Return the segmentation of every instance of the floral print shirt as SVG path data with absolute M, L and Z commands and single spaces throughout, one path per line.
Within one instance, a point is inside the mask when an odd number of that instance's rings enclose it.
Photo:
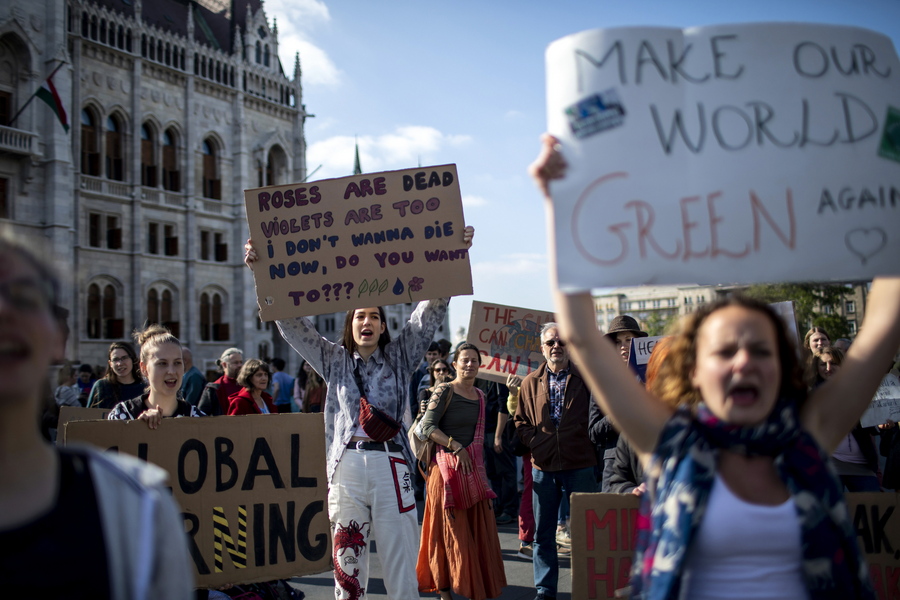
M 414 458 L 409 448 L 405 425 L 402 418 L 404 409 L 408 406 L 408 392 L 410 375 L 420 363 L 430 342 L 446 314 L 449 298 L 420 302 L 399 335 L 382 350 L 378 348 L 364 364 L 358 352 L 349 353 L 346 348 L 321 336 L 307 317 L 276 321 L 284 338 L 327 383 L 327 392 L 324 404 L 327 474 L 330 483 L 344 451 L 359 423 L 360 392 L 353 372 L 358 365 L 369 403 L 390 415 L 403 425 L 393 442 L 403 445 L 403 453 L 409 465 L 414 464 Z

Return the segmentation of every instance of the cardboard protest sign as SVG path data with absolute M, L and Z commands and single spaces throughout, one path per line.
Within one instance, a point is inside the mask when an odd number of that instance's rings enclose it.
M 857 534 L 857 543 L 865 555 L 869 565 L 871 578 L 879 600 L 886 600 L 900 597 L 900 509 L 900 494 L 883 492 L 881 493 L 850 493 L 846 495 L 849 512 L 853 522 L 853 527 Z
M 860 419 L 860 424 L 864 427 L 869 427 L 885 423 L 889 420 L 900 423 L 900 380 L 894 375 L 889 373 L 883 379 L 871 403 Z
M 649 362 L 652 352 L 655 347 L 657 342 L 667 336 L 650 336 L 641 338 L 632 338 L 628 363 L 630 368 L 637 374 L 641 382 L 646 382 L 646 377 L 647 363 Z
M 324 423 L 321 413 L 165 419 L 157 430 L 150 430 L 143 421 L 70 421 L 66 426 L 66 443 L 79 441 L 137 456 L 168 470 L 175 500 L 181 505 L 198 586 L 214 588 L 231 583 L 250 583 L 322 572 L 330 569 L 330 543 L 326 501 Z
M 630 494 L 572 494 L 570 528 L 572 539 L 572 599 L 604 599 L 616 597 L 614 591 L 627 587 L 629 583 L 634 549 L 639 498 Z
M 65 444 L 65 438 L 66 424 L 72 421 L 99 420 L 105 420 L 111 409 L 91 408 L 67 406 L 60 407 L 57 429 L 57 442 L 60 446 Z
M 262 321 L 335 312 L 359 307 L 403 303 L 473 293 L 468 252 L 463 243 L 464 220 L 456 166 L 451 164 L 246 190 L 244 194 L 250 235 L 260 258 L 253 271 Z
M 572 494 L 571 499 L 572 571 L 572 598 L 578 600 L 610 599 L 627 595 L 616 596 L 616 591 L 628 587 L 634 551 L 639 498 L 630 494 Z M 849 493 L 846 499 L 859 546 L 866 556 L 879 600 L 900 597 L 900 510 L 900 495 L 892 493 Z
M 484 357 L 478 377 L 506 384 L 508 374 L 514 373 L 523 378 L 543 363 L 544 359 L 540 345 L 540 329 L 545 323 L 554 321 L 553 313 L 544 311 L 473 301 L 467 340 L 478 347 Z
M 546 51 L 548 131 L 559 138 L 568 169 L 564 179 L 552 182 L 560 285 L 566 290 L 618 285 L 866 279 L 880 273 L 899 273 L 900 236 L 900 63 L 889 37 L 860 28 L 807 24 L 769 23 L 689 28 L 622 28 L 586 31 L 554 41 Z

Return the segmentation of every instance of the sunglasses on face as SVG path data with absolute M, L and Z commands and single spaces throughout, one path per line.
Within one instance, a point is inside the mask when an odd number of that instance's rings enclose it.
M 444 373 L 449 372 L 449 369 L 445 368 L 434 368 L 432 371 L 435 373 Z
M 557 339 L 549 339 L 551 340 L 547 340 L 543 343 L 548 347 L 553 347 L 558 345 L 561 348 L 566 346 L 566 343 L 561 340 Z

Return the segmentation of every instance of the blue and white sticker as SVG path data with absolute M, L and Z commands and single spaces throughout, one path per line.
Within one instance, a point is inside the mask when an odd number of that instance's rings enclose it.
M 626 112 L 615 90 L 611 89 L 592 95 L 567 108 L 566 113 L 572 132 L 576 138 L 582 139 L 590 136 L 623 125 Z

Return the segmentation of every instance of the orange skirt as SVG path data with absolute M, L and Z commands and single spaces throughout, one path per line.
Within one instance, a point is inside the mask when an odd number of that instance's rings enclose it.
M 433 461 L 428 470 L 427 493 L 416 572 L 420 593 L 431 593 L 449 589 L 457 594 L 473 600 L 481 600 L 498 597 L 507 584 L 494 513 L 491 500 L 482 501 L 465 510 L 456 509 L 449 511 L 443 510 L 443 481 L 438 465 Z

